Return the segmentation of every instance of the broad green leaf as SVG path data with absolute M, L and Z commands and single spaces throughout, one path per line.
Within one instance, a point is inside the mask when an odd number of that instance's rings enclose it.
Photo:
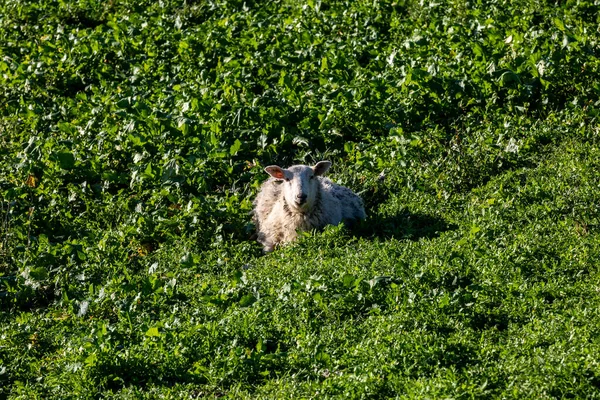
M 256 300 L 256 299 L 253 295 L 249 294 L 248 294 L 246 295 L 245 295 L 240 299 L 239 304 L 242 307 L 248 307 L 253 304 Z
M 157 327 L 151 327 L 146 331 L 145 335 L 149 337 L 160 337 L 161 335 Z
M 59 163 L 60 168 L 68 170 L 73 168 L 75 165 L 75 156 L 70 152 L 62 151 L 64 152 L 60 152 L 56 153 L 56 157 Z
M 240 140 L 238 139 L 237 138 L 232 146 L 231 144 L 230 151 L 230 155 L 235 155 L 240 149 L 242 144 Z

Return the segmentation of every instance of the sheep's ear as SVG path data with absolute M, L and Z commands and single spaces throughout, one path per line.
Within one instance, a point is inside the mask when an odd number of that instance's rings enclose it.
M 278 166 L 269 166 L 265 168 L 265 170 L 268 174 L 274 178 L 282 180 L 286 178 L 286 171 L 280 167 Z
M 332 164 L 330 161 L 320 161 L 313 167 L 314 175 L 317 176 L 323 175 L 324 173 L 328 171 Z

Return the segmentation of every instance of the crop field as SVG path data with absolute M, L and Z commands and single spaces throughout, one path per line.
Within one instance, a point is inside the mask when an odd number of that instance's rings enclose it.
M 0 5 L 0 399 L 203 398 L 255 399 L 600 398 L 600 1 L 521 0 L 330 0 L 1 0 Z M 253 237 L 252 204 L 269 165 L 310 164 L 323 159 L 334 162 L 327 176 L 362 196 L 368 217 L 355 227 L 336 226 L 301 234 L 300 240 L 265 255 Z

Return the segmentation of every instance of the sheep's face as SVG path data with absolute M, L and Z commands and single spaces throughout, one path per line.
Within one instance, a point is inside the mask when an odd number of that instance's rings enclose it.
M 315 203 L 319 189 L 319 183 L 316 177 L 325 173 L 332 164 L 328 161 L 321 161 L 313 167 L 302 165 L 297 165 L 284 169 L 277 166 L 270 166 L 265 169 L 272 177 L 281 182 L 283 195 L 288 206 L 292 211 L 305 213 L 312 209 Z

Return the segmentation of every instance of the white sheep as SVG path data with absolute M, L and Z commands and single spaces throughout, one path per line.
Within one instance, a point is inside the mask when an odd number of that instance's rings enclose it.
M 323 228 L 327 225 L 337 225 L 341 222 L 351 222 L 366 217 L 362 200 L 348 188 L 336 184 L 321 176 L 332 166 L 330 161 L 320 161 L 313 167 L 302 165 L 295 165 L 285 169 L 278 166 L 269 166 L 264 169 L 271 177 L 262 186 L 254 202 L 254 219 L 257 230 L 257 241 L 263 245 L 264 252 L 271 252 L 275 246 L 295 240 L 297 236 L 297 232 Z

